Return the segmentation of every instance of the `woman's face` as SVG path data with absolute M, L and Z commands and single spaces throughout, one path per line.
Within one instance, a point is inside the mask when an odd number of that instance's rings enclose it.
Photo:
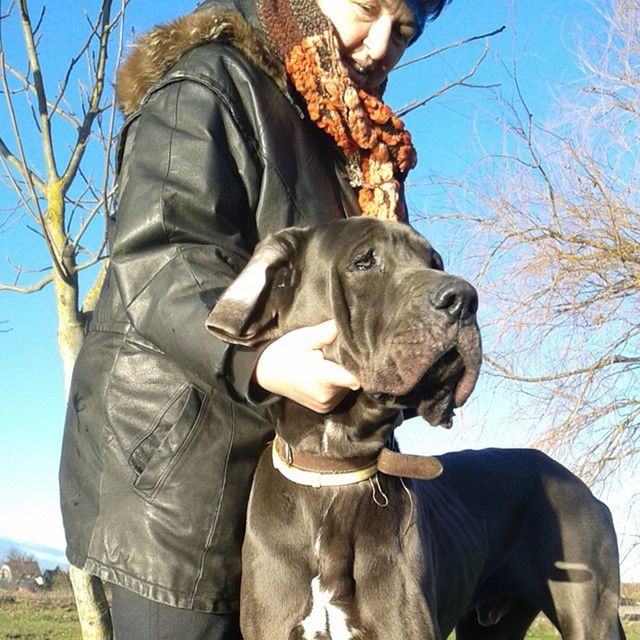
M 320 9 L 329 19 L 335 27 L 340 45 L 342 59 L 352 79 L 358 87 L 370 91 L 380 86 L 389 72 L 399 60 L 414 36 L 416 29 L 415 20 L 409 7 L 401 0 L 317 0 Z

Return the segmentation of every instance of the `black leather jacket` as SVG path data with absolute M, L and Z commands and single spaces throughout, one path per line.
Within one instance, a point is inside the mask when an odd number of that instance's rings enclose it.
M 249 381 L 257 353 L 224 346 L 205 331 L 205 320 L 220 291 L 234 279 L 257 243 L 269 233 L 290 225 L 305 226 L 357 213 L 357 204 L 332 141 L 305 116 L 296 96 L 247 52 L 246 43 L 234 31 L 224 42 L 208 41 L 185 47 L 175 61 L 164 61 L 157 78 L 124 78 L 140 83 L 142 94 L 125 123 L 120 144 L 119 198 L 108 275 L 77 363 L 69 399 L 60 474 L 62 506 L 70 563 L 152 599 L 183 608 L 224 613 L 236 611 L 246 502 L 255 461 L 272 433 L 266 408 L 248 399 Z M 203 20 L 215 17 L 211 9 L 199 13 Z

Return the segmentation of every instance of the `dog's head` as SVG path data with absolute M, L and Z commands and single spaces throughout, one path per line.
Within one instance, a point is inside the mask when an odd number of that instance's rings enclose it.
M 414 408 L 433 425 L 450 425 L 454 409 L 467 400 L 477 380 L 481 359 L 480 337 L 476 320 L 477 296 L 473 287 L 463 280 L 444 272 L 441 258 L 425 239 L 406 225 L 367 218 L 354 218 L 317 227 L 286 229 L 271 236 L 259 244 L 253 256 L 234 283 L 225 291 L 209 316 L 207 326 L 219 338 L 236 344 L 255 345 L 275 338 L 293 329 L 335 318 L 340 330 L 339 339 L 324 352 L 326 357 L 339 363 L 360 379 L 365 394 L 385 407 Z

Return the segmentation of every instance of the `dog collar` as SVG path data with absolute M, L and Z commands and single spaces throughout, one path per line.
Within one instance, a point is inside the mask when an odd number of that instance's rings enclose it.
M 440 476 L 444 471 L 441 463 L 436 457 L 406 454 L 383 448 L 376 457 L 362 458 L 334 459 L 312 454 L 297 452 L 282 438 L 277 434 L 272 444 L 272 460 L 274 468 L 294 483 L 317 488 L 332 486 L 341 486 L 363 482 L 380 472 L 391 476 L 430 480 Z
M 285 440 L 276 435 L 272 445 L 272 459 L 274 467 L 288 479 L 294 483 L 317 488 L 331 486 L 340 486 L 360 483 L 374 476 L 378 472 L 377 457 L 344 459 L 335 459 L 309 454 L 295 452 Z

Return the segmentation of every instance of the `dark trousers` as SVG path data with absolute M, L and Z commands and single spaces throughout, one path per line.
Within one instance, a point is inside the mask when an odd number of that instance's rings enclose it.
M 173 607 L 152 601 L 116 585 L 112 585 L 112 618 L 115 640 L 241 640 L 238 615 L 222 615 L 198 612 Z

